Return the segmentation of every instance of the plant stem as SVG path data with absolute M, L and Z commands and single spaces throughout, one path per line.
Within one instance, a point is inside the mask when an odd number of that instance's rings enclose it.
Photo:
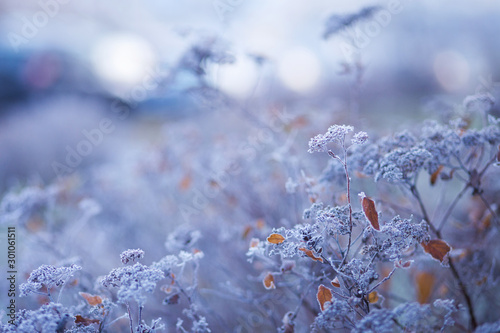
M 425 207 L 418 191 L 415 185 L 411 185 L 410 189 L 412 194 L 416 198 L 425 220 L 432 232 L 436 234 L 438 238 L 441 238 L 440 233 L 440 231 L 435 228 L 430 219 Z
M 352 231 L 353 227 L 352 218 L 352 210 L 350 190 L 350 179 L 347 167 L 347 151 L 343 143 L 344 158 L 343 160 L 337 156 L 331 151 L 328 151 L 328 153 L 331 157 L 339 160 L 343 165 L 346 177 L 347 189 L 347 199 L 349 210 L 349 231 L 348 244 L 347 249 L 343 257 L 340 267 L 341 267 L 346 263 L 348 255 L 350 251 L 352 240 Z
M 441 231 L 444 225 L 445 224 L 454 208 L 460 199 L 465 193 L 468 188 L 469 188 L 469 184 L 466 184 L 465 186 L 458 194 L 448 208 L 443 217 L 438 227 L 438 230 Z
M 472 303 L 471 298 L 453 262 L 452 258 L 449 258 L 449 265 L 451 270 L 454 277 L 457 281 L 461 291 L 465 299 L 467 306 L 471 322 L 472 329 L 475 329 L 477 326 L 477 322 L 473 311 L 473 307 Z M 429 218 L 429 216 L 422 201 L 416 186 L 411 186 L 411 191 L 415 198 L 416 198 L 424 216 L 424 218 L 431 229 L 436 235 L 440 240 L 442 237 L 440 230 L 437 230 L 432 224 Z
M 129 318 L 130 327 L 131 333 L 135 333 L 133 331 L 133 322 L 131 313 L 130 309 L 130 305 L 127 301 L 126 306 L 127 306 L 127 310 Z
M 460 277 L 456 268 L 453 262 L 452 258 L 449 258 L 449 265 L 452 272 L 459 285 L 459 286 L 467 304 L 467 306 L 471 322 L 471 325 L 473 330 L 477 327 L 477 323 L 473 309 L 472 301 L 470 296 L 469 295 L 465 285 Z

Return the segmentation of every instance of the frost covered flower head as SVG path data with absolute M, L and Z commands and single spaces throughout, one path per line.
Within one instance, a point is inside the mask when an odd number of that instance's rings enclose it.
M 117 294 L 119 302 L 124 303 L 132 299 L 143 305 L 146 300 L 146 293 L 151 293 L 154 291 L 157 282 L 165 277 L 163 272 L 157 269 L 148 267 L 136 262 L 136 264 L 132 266 L 126 266 L 112 270 L 109 274 L 102 279 L 101 282 L 104 287 L 120 287 Z
M 359 145 L 363 144 L 367 141 L 368 137 L 368 135 L 366 132 L 362 131 L 356 133 L 352 139 L 353 140 L 351 140 L 353 144 L 359 144 Z
M 26 296 L 32 293 L 35 293 L 45 285 L 49 291 L 51 287 L 56 286 L 58 287 L 63 285 L 75 272 L 83 268 L 77 265 L 72 265 L 68 267 L 57 267 L 50 265 L 42 265 L 31 273 L 28 279 L 28 282 L 21 284 L 20 289 L 20 296 Z
M 313 138 L 309 141 L 309 153 L 318 152 L 328 152 L 327 143 L 335 143 L 343 146 L 345 142 L 345 138 L 348 133 L 353 131 L 354 127 L 347 125 L 333 125 L 328 129 L 327 133 L 318 135 Z M 368 138 L 367 132 L 359 132 L 354 135 L 352 142 L 354 144 L 361 144 L 365 143 Z
M 144 256 L 144 251 L 141 249 L 129 249 L 121 253 L 120 257 L 123 264 L 127 264 L 130 261 L 134 261 L 137 259 L 142 259 Z

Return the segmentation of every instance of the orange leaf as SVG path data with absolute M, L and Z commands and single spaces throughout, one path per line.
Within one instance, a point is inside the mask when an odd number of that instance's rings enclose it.
M 369 176 L 359 171 L 355 171 L 355 174 L 357 178 L 368 178 Z
M 44 227 L 45 223 L 43 219 L 42 218 L 38 216 L 34 216 L 27 221 L 25 226 L 28 230 L 32 232 L 36 232 L 40 230 Z
M 475 284 L 479 286 L 485 283 L 486 281 L 487 283 L 487 276 L 484 276 L 480 279 L 475 281 Z
M 378 219 L 378 214 L 376 210 L 374 201 L 367 197 L 363 197 L 362 202 L 362 207 L 365 215 L 371 224 L 374 229 L 379 231 L 380 229 Z
M 437 170 L 433 173 L 432 174 L 430 180 L 431 185 L 434 185 L 437 180 L 438 177 L 444 167 L 443 165 L 440 165 Z
M 317 298 L 319 304 L 322 311 L 326 310 L 325 309 L 325 303 L 327 302 L 331 302 L 332 298 L 332 291 L 328 288 L 323 285 L 320 285 L 318 289 Z
M 192 180 L 189 174 L 186 174 L 181 180 L 178 186 L 180 187 L 178 188 L 184 191 L 190 188 Z
M 94 306 L 95 306 L 102 303 L 102 299 L 100 296 L 96 295 L 92 295 L 88 293 L 83 292 L 79 292 L 80 296 L 81 296 L 87 301 L 89 305 Z
M 373 303 L 372 304 L 377 302 L 379 298 L 379 296 L 377 292 L 378 291 L 374 291 L 372 292 L 368 295 L 368 299 L 369 303 Z
M 256 227 L 261 230 L 262 229 L 264 228 L 265 224 L 265 223 L 264 219 L 260 218 L 262 219 L 258 219 L 256 222 Z
M 243 232 L 242 239 L 246 239 L 252 230 L 253 229 L 252 226 L 248 225 L 246 225 Z
M 282 235 L 278 234 L 271 234 L 267 239 L 267 241 L 273 244 L 279 244 L 283 243 L 285 239 Z
M 295 267 L 295 261 L 291 260 L 284 260 L 280 268 L 281 271 L 283 272 L 287 272 L 292 271 Z
M 161 286 L 160 290 L 167 294 L 170 294 L 174 289 L 175 288 L 171 288 L 173 287 L 168 285 L 165 285 Z
M 99 324 L 100 322 L 99 320 L 95 319 L 93 319 L 85 318 L 80 315 L 76 315 L 75 319 L 75 323 L 78 324 L 83 324 L 84 326 L 88 326 L 92 324 Z
M 316 257 L 312 251 L 304 248 L 299 248 L 300 251 L 302 251 L 309 257 L 315 261 L 318 261 L 323 262 L 323 259 L 320 257 Z
M 338 277 L 335 277 L 331 282 L 332 285 L 337 288 L 340 288 L 340 283 Z
M 180 294 L 174 294 L 164 299 L 163 303 L 166 304 L 172 305 L 173 304 L 178 304 L 180 296 L 178 295 Z
M 398 261 L 394 263 L 396 267 L 401 268 L 406 268 L 410 267 L 411 263 L 413 262 L 413 260 L 409 260 L 404 262 L 401 260 Z
M 480 223 L 479 227 L 478 225 L 478 230 L 481 231 L 483 231 L 490 228 L 491 226 L 492 215 L 490 214 L 488 214 Z
M 429 253 L 432 257 L 442 262 L 447 254 L 449 253 L 451 249 L 450 247 L 445 241 L 441 240 L 430 240 L 427 244 L 423 242 L 421 244 L 425 251 L 425 252 Z
M 308 120 L 305 116 L 301 115 L 296 118 L 290 123 L 291 126 L 296 128 L 301 127 L 302 127 L 308 124 Z
M 428 302 L 432 292 L 434 286 L 435 280 L 435 278 L 433 274 L 426 272 L 421 272 L 416 275 L 417 290 L 417 299 L 420 304 L 423 304 Z
M 270 273 L 268 273 L 265 277 L 263 281 L 264 287 L 269 290 L 270 289 L 274 289 L 276 288 L 273 275 Z
M 250 248 L 254 248 L 258 246 L 260 242 L 259 239 L 255 238 L 252 238 L 250 242 Z

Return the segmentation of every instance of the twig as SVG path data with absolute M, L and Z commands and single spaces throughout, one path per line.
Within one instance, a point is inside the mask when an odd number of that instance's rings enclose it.
M 448 208 L 445 213 L 438 227 L 438 231 L 441 231 L 444 225 L 448 219 L 451 213 L 455 207 L 458 202 L 465 193 L 468 188 L 471 185 L 467 184 L 465 186 L 458 194 Z
M 344 158 L 343 160 L 339 157 L 334 154 L 331 150 L 327 152 L 331 157 L 340 161 L 343 165 L 346 177 L 347 189 L 347 198 L 349 210 L 349 233 L 347 249 L 344 255 L 343 254 L 343 259 L 340 265 L 341 268 L 346 262 L 348 255 L 350 251 L 352 239 L 352 231 L 353 227 L 352 218 L 352 208 L 350 190 L 350 179 L 347 167 L 347 150 L 343 141 L 342 146 L 344 154 Z
M 133 322 L 129 304 L 127 301 L 126 305 L 129 318 L 129 321 L 131 333 L 135 333 L 133 331 Z
M 293 313 L 294 314 L 290 317 L 292 321 L 293 320 L 297 317 L 298 313 L 304 302 L 305 298 L 309 292 L 310 289 L 316 281 L 314 279 L 307 287 L 305 291 L 302 295 L 300 299 L 299 303 Z
M 430 219 L 419 193 L 415 185 L 410 185 L 410 190 L 414 197 L 416 198 L 421 210 L 425 220 L 431 230 L 432 231 L 440 238 L 441 238 L 440 231 L 435 228 Z
M 394 267 L 391 272 L 390 272 L 388 276 L 387 276 L 379 282 L 366 293 L 369 294 L 372 292 L 382 284 L 386 281 L 389 280 L 394 273 L 396 269 L 396 267 Z
M 497 224 L 499 223 L 499 219 L 497 214 L 496 213 L 491 207 L 482 193 L 479 193 L 479 196 L 485 205 L 487 209 L 490 213 L 493 218 L 496 222 Z
M 457 281 L 467 304 L 469 314 L 471 321 L 471 325 L 474 330 L 477 326 L 477 322 L 473 311 L 473 307 L 472 303 L 471 298 L 453 262 L 453 258 L 449 258 L 449 265 L 454 277 Z M 441 232 L 434 227 L 429 219 L 427 212 L 424 206 L 416 186 L 412 185 L 411 188 L 412 193 L 415 197 L 421 209 L 425 219 L 431 229 L 436 235 L 440 239 L 442 239 Z

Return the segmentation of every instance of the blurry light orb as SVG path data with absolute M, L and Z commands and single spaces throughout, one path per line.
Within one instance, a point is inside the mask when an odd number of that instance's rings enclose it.
M 236 63 L 228 64 L 218 67 L 218 71 L 215 84 L 218 85 L 221 90 L 232 96 L 239 98 L 244 98 L 249 96 L 252 92 L 255 86 L 258 76 L 258 71 L 259 69 L 253 60 L 249 57 L 242 55 L 237 57 Z
M 139 36 L 124 33 L 108 35 L 99 40 L 93 48 L 91 52 L 91 61 L 95 71 L 101 78 L 112 83 L 131 85 L 138 84 L 143 81 L 156 62 L 155 54 L 150 44 L 145 40 Z
M 436 79 L 443 88 L 448 91 L 456 91 L 464 87 L 468 82 L 470 74 L 470 67 L 466 59 L 459 52 L 448 50 L 438 53 L 435 58 L 433 66 Z
M 295 48 L 295 49 L 288 50 L 279 63 L 278 68 L 278 74 L 282 82 L 290 89 L 297 92 L 306 92 L 315 86 L 320 76 L 320 63 L 314 53 L 304 48 Z

